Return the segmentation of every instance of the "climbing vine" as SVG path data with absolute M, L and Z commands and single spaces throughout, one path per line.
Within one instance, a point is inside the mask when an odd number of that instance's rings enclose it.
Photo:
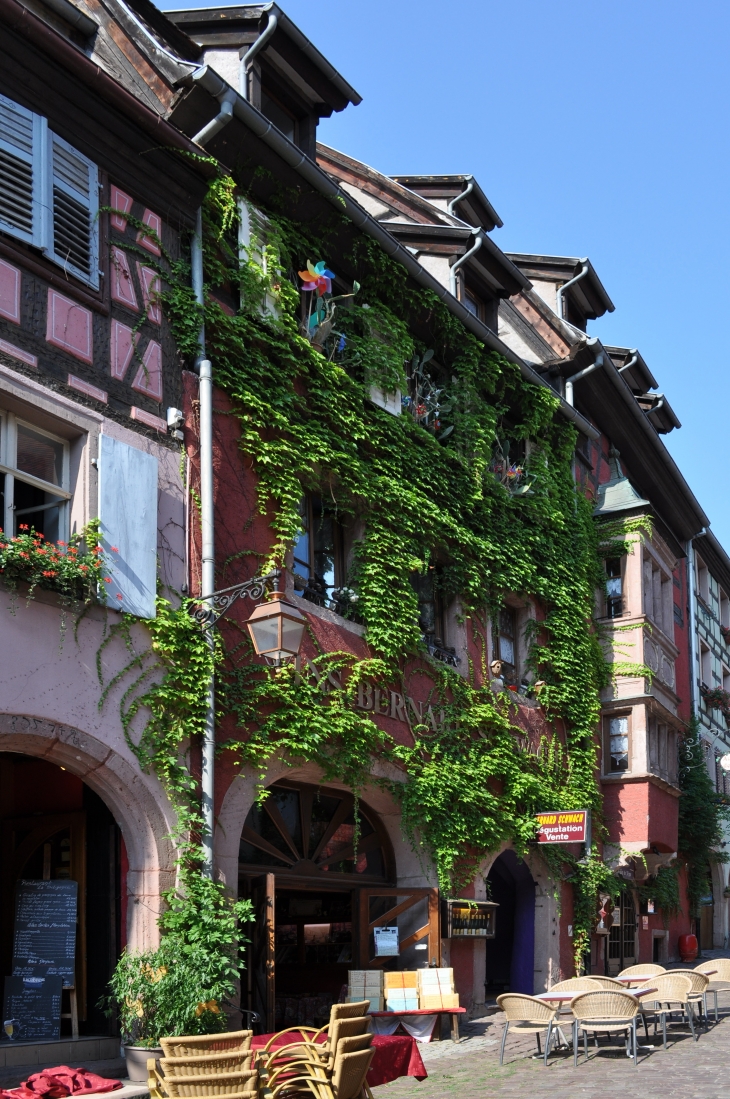
M 730 820 L 730 807 L 723 804 L 708 773 L 700 740 L 698 719 L 694 714 L 684 737 L 679 756 L 679 783 L 682 793 L 679 802 L 679 821 L 678 838 L 679 854 L 687 861 L 687 886 L 690 916 L 699 916 L 700 899 L 708 889 L 708 871 L 712 863 L 727 861 L 728 857 L 722 850 L 723 824 Z
M 308 759 L 358 792 L 371 778 L 373 756 L 392 765 L 401 780 L 383 779 L 401 803 L 403 824 L 416 848 L 435 861 L 442 889 L 454 893 L 469 880 L 486 854 L 508 839 L 525 854 L 538 810 L 589 807 L 600 825 L 594 732 L 600 715 L 599 689 L 607 682 L 606 661 L 592 626 L 594 594 L 603 577 L 597 534 L 588 502 L 576 491 L 571 471 L 576 429 L 555 418 L 557 400 L 547 389 L 525 383 L 515 365 L 483 347 L 432 293 L 413 286 L 404 269 L 384 255 L 372 240 L 355 234 L 344 258 L 359 282 L 337 287 L 338 309 L 318 307 L 319 334 L 311 338 L 301 315 L 297 272 L 327 256 L 345 222 L 336 210 L 321 222 L 297 226 L 272 208 L 242 258 L 237 234 L 239 211 L 233 181 L 222 177 L 212 185 L 204 209 L 205 327 L 217 385 L 227 393 L 240 428 L 240 448 L 256 474 L 259 507 L 270 523 L 272 543 L 261 570 L 283 562 L 299 531 L 302 492 L 326 494 L 342 520 L 360 524 L 348 585 L 357 595 L 357 613 L 365 627 L 370 656 L 362 661 L 346 653 L 321 653 L 313 660 L 314 678 L 287 667 L 274 671 L 253 663 L 248 640 L 227 626 L 225 650 L 207 657 L 179 612 L 163 607 L 153 631 L 152 659 L 159 658 L 163 676 L 147 689 L 151 666 L 138 661 L 139 677 L 125 694 L 125 728 L 141 760 L 164 774 L 167 787 L 188 798 L 194 786 L 179 751 L 199 730 L 212 659 L 217 663 L 222 709 L 236 719 L 237 730 L 225 747 L 261 775 L 270 758 Z M 515 697 L 492 690 L 487 666 L 486 615 L 494 619 L 508 594 L 532 601 L 539 612 L 530 638 L 529 677 L 540 684 L 539 705 L 557 732 L 532 751 L 521 746 Z M 358 683 L 368 677 L 398 688 L 425 670 L 445 719 L 436 728 L 415 724 L 413 745 L 398 744 L 352 702 Z M 413 576 L 436 566 L 443 600 L 454 602 L 480 653 L 464 674 L 430 659 L 422 644 Z M 189 290 L 189 271 L 182 259 L 171 265 L 162 299 L 182 355 L 194 355 L 201 316 Z M 370 399 L 373 388 L 406 394 L 414 371 L 426 376 L 450 431 L 433 415 L 392 415 Z M 582 950 L 595 918 L 595 891 L 608 872 L 593 851 L 586 866 L 573 866 L 577 942 Z M 514 493 L 495 472 L 495 457 L 521 450 L 525 492 Z M 132 736 L 133 718 L 146 708 L 150 716 L 139 741 Z M 236 309 L 221 307 L 221 290 L 239 302 Z

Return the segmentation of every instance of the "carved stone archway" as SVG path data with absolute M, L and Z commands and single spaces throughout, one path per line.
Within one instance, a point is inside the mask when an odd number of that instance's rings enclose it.
M 169 837 L 174 821 L 174 814 L 160 785 L 152 776 L 143 775 L 134 761 L 125 758 L 98 738 L 72 726 L 27 715 L 0 714 L 0 752 L 13 752 L 41 759 L 63 768 L 79 777 L 105 802 L 121 830 L 125 843 L 129 864 L 127 879 L 127 939 L 130 949 L 154 948 L 160 940 L 157 923 L 161 892 L 175 884 L 174 849 Z

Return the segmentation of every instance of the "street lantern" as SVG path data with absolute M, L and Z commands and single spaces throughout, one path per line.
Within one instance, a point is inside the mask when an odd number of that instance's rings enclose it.
M 271 664 L 277 667 L 298 655 L 306 622 L 305 616 L 294 606 L 285 600 L 283 593 L 276 590 L 270 594 L 268 602 L 257 605 L 246 623 L 257 655 L 262 656 Z

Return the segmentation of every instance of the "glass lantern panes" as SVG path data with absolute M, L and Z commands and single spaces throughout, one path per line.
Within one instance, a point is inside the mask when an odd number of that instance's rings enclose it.
M 609 718 L 609 737 L 610 771 L 615 773 L 629 770 L 629 740 L 628 717 L 622 716 Z

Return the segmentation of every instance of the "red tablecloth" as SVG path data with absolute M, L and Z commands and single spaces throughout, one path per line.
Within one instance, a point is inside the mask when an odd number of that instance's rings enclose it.
M 107 1079 L 81 1068 L 73 1068 L 63 1065 L 32 1074 L 17 1089 L 0 1090 L 0 1097 L 12 1099 L 63 1099 L 63 1097 L 111 1091 L 122 1087 L 121 1080 Z
M 367 1077 L 367 1082 L 371 1088 L 388 1083 L 404 1076 L 412 1076 L 420 1081 L 427 1078 L 427 1073 L 420 1054 L 416 1040 L 408 1035 L 375 1036 L 371 1042 L 375 1052 Z M 274 1034 L 265 1034 L 252 1037 L 252 1049 L 262 1049 Z M 275 1042 L 272 1049 L 298 1041 L 296 1032 L 290 1032 Z M 320 1040 L 324 1041 L 326 1036 L 322 1035 Z

